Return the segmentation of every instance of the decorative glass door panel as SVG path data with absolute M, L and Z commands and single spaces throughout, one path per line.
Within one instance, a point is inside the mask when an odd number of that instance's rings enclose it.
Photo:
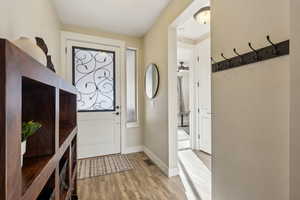
M 108 112 L 115 111 L 116 103 L 115 98 L 116 98 L 115 75 L 115 52 L 97 49 L 93 49 L 73 46 L 72 49 L 73 77 L 73 83 L 78 91 L 77 102 L 78 112 Z
M 78 112 L 77 116 L 78 122 L 78 158 L 87 158 L 113 154 L 117 154 L 121 152 L 121 109 L 122 105 L 120 100 L 122 92 L 120 87 L 121 83 L 121 48 L 109 43 L 105 40 L 94 43 L 82 36 L 75 35 L 75 39 L 70 39 L 66 41 L 66 79 L 73 82 L 77 90 L 77 102 Z

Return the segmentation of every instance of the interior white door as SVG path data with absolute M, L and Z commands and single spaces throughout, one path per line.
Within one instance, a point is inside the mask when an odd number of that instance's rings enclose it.
M 200 139 L 199 143 L 200 149 L 201 150 L 207 153 L 211 154 L 211 118 L 211 112 L 206 109 L 201 109 L 200 114 Z
M 77 95 L 78 123 L 78 158 L 85 158 L 120 153 L 121 149 L 121 145 L 120 90 L 120 49 L 116 47 L 104 45 L 73 41 L 69 40 L 67 43 L 67 78 L 72 81 L 78 91 Z
M 211 123 L 212 118 L 211 109 L 211 72 L 210 49 L 210 40 L 209 38 L 199 43 L 196 47 L 196 52 L 198 56 L 197 58 L 198 78 L 198 90 L 197 94 L 198 98 L 197 97 L 198 115 L 198 139 L 199 149 L 210 154 L 211 154 L 211 146 L 212 140 L 211 142 L 212 134 L 211 129 L 212 121 Z

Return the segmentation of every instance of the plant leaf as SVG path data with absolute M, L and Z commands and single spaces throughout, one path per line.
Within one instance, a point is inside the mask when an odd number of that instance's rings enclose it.
M 22 138 L 22 142 L 26 140 L 31 136 L 35 134 L 37 130 L 41 128 L 43 126 L 40 123 L 32 121 L 28 121 L 30 122 L 23 122 L 22 125 L 22 132 L 21 134 Z

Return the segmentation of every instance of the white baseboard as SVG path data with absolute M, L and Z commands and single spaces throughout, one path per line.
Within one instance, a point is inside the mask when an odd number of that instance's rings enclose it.
M 179 175 L 179 169 L 177 168 L 170 168 L 168 172 L 168 177 L 171 177 Z
M 144 151 L 147 156 L 161 169 L 164 174 L 168 176 L 169 172 L 168 167 L 162 160 L 151 151 L 146 147 L 144 147 Z
M 144 151 L 147 156 L 159 167 L 157 168 L 160 168 L 165 175 L 169 177 L 177 176 L 179 174 L 179 170 L 180 169 L 176 168 L 169 169 L 167 165 L 157 156 L 150 150 L 146 147 L 144 147 Z
M 167 165 L 156 155 L 150 150 L 146 147 L 142 146 L 136 146 L 134 147 L 127 147 L 124 153 L 122 154 L 128 154 L 132 153 L 143 152 L 156 164 L 158 168 L 160 168 L 165 175 L 169 177 L 171 177 L 179 175 L 179 169 L 177 168 L 171 168 L 169 169 Z
M 128 147 L 124 150 L 126 151 L 122 153 L 124 154 L 128 154 L 133 153 L 143 152 L 144 151 L 144 147 L 142 146 L 136 146 L 132 147 Z

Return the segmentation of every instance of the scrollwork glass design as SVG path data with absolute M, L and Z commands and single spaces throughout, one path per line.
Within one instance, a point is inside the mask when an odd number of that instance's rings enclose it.
M 114 52 L 107 51 L 94 49 L 90 49 L 78 47 L 73 47 L 73 83 L 78 91 L 77 98 L 77 103 L 78 111 L 88 112 L 103 111 L 115 111 L 115 56 Z

